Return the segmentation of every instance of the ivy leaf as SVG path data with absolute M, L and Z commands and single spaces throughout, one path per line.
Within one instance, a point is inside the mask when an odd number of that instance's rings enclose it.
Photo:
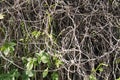
M 42 74 L 43 74 L 43 78 L 45 78 L 47 76 L 48 72 L 48 68 L 46 68 Z
M 0 15 L 0 19 L 4 19 L 4 16 L 1 12 Z

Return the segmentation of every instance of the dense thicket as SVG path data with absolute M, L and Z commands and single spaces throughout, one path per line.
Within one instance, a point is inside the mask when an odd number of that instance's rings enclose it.
M 0 80 L 120 80 L 120 0 L 0 0 L 0 14 L 4 15 L 4 18 L 0 20 Z

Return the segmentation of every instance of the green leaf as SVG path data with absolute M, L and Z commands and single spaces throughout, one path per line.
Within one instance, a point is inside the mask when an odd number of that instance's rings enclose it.
M 16 45 L 16 43 L 12 42 L 7 43 L 10 45 L 8 46 L 12 46 L 12 47 Z
M 38 60 L 35 58 L 33 58 L 33 62 L 36 62 Z
M 32 58 L 28 58 L 27 60 L 29 61 L 26 66 L 27 70 L 32 70 L 33 66 L 33 62 Z
M 6 56 L 9 54 L 10 50 L 9 46 L 8 48 L 5 49 L 3 53 L 4 53 L 5 57 Z
M 49 55 L 43 51 L 39 52 L 41 53 L 36 53 L 36 58 L 37 56 L 38 63 L 42 63 L 40 62 L 45 63 L 49 63 L 50 62 L 49 57 Z
M 34 75 L 34 74 L 31 70 L 27 70 L 26 73 L 26 75 L 30 76 L 28 77 L 33 77 Z
M 0 50 L 5 54 L 3 55 L 7 56 L 9 53 L 14 51 L 14 46 L 17 44 L 13 42 L 5 42 L 2 46 Z
M 43 71 L 42 75 L 43 73 L 43 78 L 45 78 L 47 76 L 48 72 L 48 68 L 47 68 Z
M 8 47 L 10 48 L 10 52 L 13 52 L 15 50 L 14 47 Z
M 58 69 L 60 66 L 61 65 L 64 63 L 60 60 L 58 58 L 55 62 L 55 64 L 57 67 Z
M 17 79 L 20 75 L 17 69 L 14 69 L 9 73 L 12 74 L 13 77 L 17 77 Z
M 33 58 L 33 62 L 34 66 L 37 66 L 37 58 Z
M 31 57 L 26 59 L 28 60 L 26 61 L 30 61 L 28 62 L 32 61 L 32 58 Z
M 38 53 L 36 53 L 37 60 L 40 65 L 41 61 L 42 54 Z
M 0 19 L 4 19 L 4 16 L 1 12 L 0 15 Z
M 27 62 L 27 58 L 26 57 L 22 57 L 22 61 L 25 65 Z
M 94 76 L 92 73 L 89 77 L 90 80 L 97 80 L 95 76 Z
M 52 80 L 59 80 L 59 76 L 57 72 L 53 72 L 51 76 L 52 78 Z
M 28 62 L 26 66 L 27 70 L 32 70 L 33 66 L 37 64 L 36 63 L 37 59 L 35 58 L 28 58 L 27 60 Z
M 102 66 L 101 68 L 98 69 L 101 73 L 103 70 Z
M 0 80 L 13 80 L 18 79 L 19 75 L 20 75 L 17 69 L 14 69 L 12 70 L 8 73 L 0 74 Z
M 30 80 L 29 76 L 25 73 L 27 72 L 25 70 L 22 74 L 22 80 Z
M 36 38 L 36 39 L 40 36 L 41 32 L 39 31 L 33 31 L 32 34 L 32 36 Z
M 48 63 L 49 61 L 48 57 L 44 55 L 41 57 L 42 64 L 43 63 Z

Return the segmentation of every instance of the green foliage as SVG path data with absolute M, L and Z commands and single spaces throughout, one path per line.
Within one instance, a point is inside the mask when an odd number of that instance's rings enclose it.
M 26 70 L 25 74 L 26 72 L 26 77 L 25 75 L 26 79 L 30 80 L 29 79 L 29 77 L 33 77 L 34 76 L 34 72 L 32 70 L 35 65 L 36 67 L 37 62 L 36 64 L 37 59 L 35 58 L 27 58 L 27 62 L 28 61 L 26 65 L 27 70 Z
M 26 63 L 28 62 L 26 57 L 22 57 L 22 61 L 24 64 L 28 64 Z
M 30 80 L 30 77 L 28 73 L 26 72 L 28 71 L 22 73 L 22 80 Z
M 28 77 L 33 77 L 34 76 L 34 72 L 32 70 L 28 70 L 27 69 L 26 74 Z
M 42 33 L 39 31 L 34 31 L 30 34 L 33 34 L 31 35 L 37 39 L 40 35 Z
M 52 80 L 59 80 L 59 76 L 57 72 L 53 72 L 51 76 L 52 78 Z
M 56 56 L 60 56 L 55 54 L 55 57 L 54 55 L 53 59 L 55 63 L 55 66 L 58 68 L 64 63 L 59 59 L 60 58 Z
M 47 53 L 43 51 L 39 52 L 41 53 L 36 53 L 37 60 L 40 65 L 41 61 L 42 63 L 47 64 L 47 68 L 44 70 L 42 74 L 43 74 L 43 78 L 45 78 L 48 74 L 49 69 L 51 64 L 54 64 L 55 64 L 56 68 L 59 68 L 63 63 L 57 56 L 57 55 L 54 56 L 50 58 L 50 55 Z M 52 80 L 58 80 L 58 73 L 57 72 L 53 72 L 51 76 Z M 53 63 L 51 62 L 52 61 L 53 61 Z M 51 66 L 53 67 L 54 65 Z M 51 59 L 51 61 L 50 60 Z
M 61 64 L 62 66 L 63 62 L 61 60 L 57 59 L 56 59 L 55 62 L 56 67 L 59 68 Z
M 1 74 L 0 75 L 0 80 L 18 80 L 18 78 L 20 75 L 17 69 L 13 69 L 13 70 L 7 73 Z
M 13 42 L 5 42 L 0 49 L 4 54 L 6 57 L 10 52 L 11 54 L 14 50 L 14 46 L 17 44 Z
M 92 73 L 89 77 L 90 80 L 97 80 L 95 76 L 94 76 Z
M 28 62 L 26 66 L 26 67 L 29 72 L 30 69 L 31 71 L 33 67 L 36 63 L 37 59 L 35 58 L 28 58 L 27 60 Z
M 45 78 L 47 76 L 48 72 L 48 68 L 47 68 L 43 71 L 42 75 L 43 73 L 43 78 Z
M 89 77 L 90 80 L 97 80 L 94 74 L 96 73 L 96 71 L 102 72 L 104 70 L 103 67 L 104 66 L 108 67 L 107 66 L 109 65 L 102 63 L 100 63 L 97 67 L 96 69 L 92 69 L 92 72 Z
M 45 63 L 49 63 L 50 61 L 49 57 L 50 59 L 50 55 L 49 55 L 43 51 L 39 52 L 41 53 L 36 53 L 37 59 L 38 59 L 38 63 L 42 63 L 40 62 Z
M 30 80 L 30 77 L 32 77 L 36 74 L 35 73 L 32 69 L 35 68 L 33 67 L 37 65 L 37 58 L 33 58 L 29 57 L 30 58 L 23 57 L 22 60 L 23 62 L 26 66 L 26 72 L 25 70 L 24 75 L 21 76 L 25 79 L 23 80 Z
M 97 67 L 96 69 L 92 69 L 93 74 L 94 73 L 97 71 L 98 71 L 102 72 L 103 70 L 103 66 L 107 66 L 106 67 L 109 65 L 102 63 L 100 63 Z
M 43 51 L 39 52 L 41 53 L 36 53 L 37 58 L 39 65 L 42 61 L 42 63 L 46 64 L 50 65 L 48 64 L 52 64 L 51 62 L 50 61 L 50 55 L 46 53 Z M 52 59 L 54 63 L 53 64 L 56 64 L 55 65 L 58 69 L 63 63 L 56 55 L 54 56 L 52 56 L 51 61 Z
M 103 71 L 103 66 L 107 66 L 106 67 L 109 65 L 102 63 L 100 63 L 95 70 L 96 72 L 97 70 L 101 72 Z
M 49 72 L 49 70 L 51 67 L 58 68 L 64 63 L 58 58 L 58 55 L 52 56 L 51 56 L 47 53 L 45 51 L 41 51 L 41 52 L 35 54 L 35 57 L 31 58 L 30 56 L 29 58 L 23 57 L 22 60 L 26 67 L 26 69 L 25 73 L 23 77 L 26 79 L 24 80 L 29 80 L 29 77 L 32 77 L 36 74 L 33 72 L 33 68 L 39 66 L 41 64 L 47 65 L 43 67 L 44 71 L 42 73 L 43 78 L 47 77 L 47 76 Z M 58 80 L 58 73 L 57 72 L 53 72 L 51 76 L 52 80 Z

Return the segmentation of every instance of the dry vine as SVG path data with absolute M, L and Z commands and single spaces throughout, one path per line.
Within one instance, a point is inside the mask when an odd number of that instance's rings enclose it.
M 89 77 L 92 73 L 98 80 L 114 80 L 120 77 L 120 34 L 120 1 L 118 0 L 3 0 L 5 1 L 0 1 L 0 12 L 4 14 L 5 14 L 5 18 L 2 20 L 0 20 L 0 45 L 4 44 L 5 41 L 16 41 L 17 45 L 15 48 L 14 60 L 18 61 L 17 63 L 13 63 L 13 66 L 14 65 L 19 68 L 19 67 L 23 69 L 23 65 L 21 63 L 21 58 L 24 56 L 33 56 L 35 52 L 43 50 L 43 49 L 53 57 L 55 52 L 59 55 L 61 56 L 57 57 L 64 62 L 64 66 L 63 64 L 59 69 L 54 69 L 59 71 L 60 79 L 61 80 L 89 80 Z M 31 33 L 35 30 L 40 31 L 41 35 L 36 39 L 31 36 Z M 101 63 L 108 65 L 106 66 L 102 66 L 104 70 L 100 72 L 99 70 L 93 73 L 92 72 L 92 70 L 97 68 Z M 4 60 L 2 61 L 10 61 L 11 57 L 7 58 L 5 58 L 2 54 L 2 56 Z M 42 69 L 38 68 L 34 70 L 37 72 L 42 71 Z M 23 43 L 21 39 L 26 39 Z M 4 29 L 4 31 L 1 30 Z

